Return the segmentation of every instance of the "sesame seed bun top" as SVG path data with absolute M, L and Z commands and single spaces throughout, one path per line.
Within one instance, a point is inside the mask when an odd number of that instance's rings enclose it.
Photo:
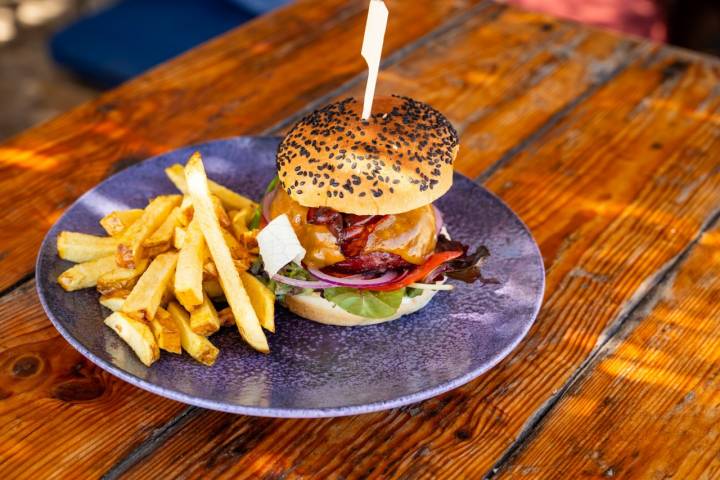
M 329 207 L 341 212 L 362 215 L 389 214 L 402 213 L 428 204 L 445 194 L 452 184 L 453 164 L 458 148 L 458 136 L 456 130 L 442 114 L 428 105 L 405 97 L 376 97 L 373 104 L 373 112 L 369 120 L 361 120 L 362 102 L 352 98 L 328 105 L 308 115 L 295 125 L 280 144 L 277 156 L 278 173 L 281 185 L 296 202 L 307 207 Z

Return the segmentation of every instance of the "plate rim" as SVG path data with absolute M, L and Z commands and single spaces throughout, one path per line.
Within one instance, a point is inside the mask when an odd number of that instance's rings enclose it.
M 347 416 L 371 413 L 405 406 L 423 401 L 447 392 L 468 383 L 493 368 L 513 351 L 525 337 L 536 321 L 544 299 L 546 284 L 546 272 L 540 249 L 530 230 L 522 219 L 497 195 L 480 184 L 458 172 L 453 172 L 467 179 L 491 197 L 510 213 L 531 240 L 535 255 L 539 259 L 540 287 L 530 319 L 519 334 L 490 361 L 459 376 L 428 389 L 424 389 L 388 400 L 334 407 L 302 408 L 277 408 L 242 405 L 200 398 L 189 394 L 159 386 L 152 382 L 141 378 L 110 363 L 94 354 L 70 333 L 53 313 L 46 300 L 46 287 L 41 280 L 42 253 L 51 247 L 52 238 L 51 234 L 73 208 L 100 185 L 129 170 L 171 153 L 217 143 L 223 143 L 239 139 L 278 139 L 282 137 L 257 135 L 242 135 L 191 144 L 167 151 L 142 160 L 131 166 L 114 173 L 93 186 L 77 198 L 50 227 L 41 243 L 36 259 L 35 270 L 35 289 L 45 314 L 62 337 L 76 350 L 95 365 L 114 376 L 139 388 L 168 399 L 197 407 L 228 413 L 271 418 L 325 418 Z

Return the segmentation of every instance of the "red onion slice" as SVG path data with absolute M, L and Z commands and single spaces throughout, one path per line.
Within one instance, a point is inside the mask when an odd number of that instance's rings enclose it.
M 277 186 L 275 189 L 263 196 L 262 203 L 261 202 L 262 210 L 262 215 L 265 221 L 269 223 L 271 219 L 270 216 L 270 206 L 277 192 Z
M 307 270 L 314 276 L 320 280 L 334 285 L 335 286 L 340 286 L 358 288 L 367 288 L 383 286 L 390 284 L 398 280 L 397 279 L 403 275 L 391 270 L 376 278 L 370 279 L 363 278 L 362 275 L 355 275 L 348 277 L 337 277 L 324 273 L 317 269 L 311 268 Z
M 433 204 L 432 207 L 434 211 L 436 224 L 436 235 L 440 235 L 439 234 L 444 224 L 444 221 L 443 216 L 440 210 Z
M 317 281 L 310 281 L 295 279 L 278 274 L 275 274 L 272 278 L 276 281 L 284 284 L 292 286 L 301 288 L 316 289 L 322 289 L 329 288 L 337 286 L 329 282 Z

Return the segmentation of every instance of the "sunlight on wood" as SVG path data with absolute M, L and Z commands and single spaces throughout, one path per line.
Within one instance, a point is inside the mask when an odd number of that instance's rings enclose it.
M 0 147 L 0 166 L 13 166 L 34 171 L 43 172 L 53 170 L 59 163 L 59 158 L 50 157 L 38 154 L 30 150 L 26 150 L 9 147 Z

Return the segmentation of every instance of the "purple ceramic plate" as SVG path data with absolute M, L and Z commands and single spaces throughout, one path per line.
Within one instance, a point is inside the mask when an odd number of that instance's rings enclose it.
M 438 203 L 452 237 L 474 246 L 481 243 L 489 247 L 491 254 L 483 273 L 500 281 L 499 285 L 457 283 L 454 292 L 440 292 L 425 309 L 402 319 L 381 325 L 350 328 L 321 325 L 299 318 L 279 306 L 276 320 L 277 332 L 269 335 L 271 353 L 265 356 L 248 348 L 234 328 L 226 328 L 211 337 L 221 352 L 214 367 L 204 367 L 188 357 L 162 352 L 160 360 L 148 369 L 137 360 L 134 354 L 101 320 L 110 313 L 99 305 L 94 288 L 67 294 L 55 282 L 59 274 L 71 265 L 56 256 L 56 236 L 62 229 L 102 235 L 98 220 L 112 210 L 144 207 L 150 197 L 175 191 L 162 170 L 173 163 L 184 163 L 194 150 L 202 152 L 209 177 L 247 196 L 258 198 L 274 174 L 274 158 L 279 139 L 266 137 L 240 137 L 177 150 L 148 160 L 112 176 L 76 201 L 50 230 L 40 250 L 36 270 L 38 294 L 48 316 L 66 340 L 91 361 L 124 380 L 159 395 L 201 407 L 240 414 L 279 417 L 321 417 L 357 414 L 392 408 L 424 400 L 464 384 L 494 366 L 516 346 L 529 329 L 539 311 L 544 289 L 544 268 L 536 243 L 522 222 L 499 199 L 465 177 L 456 174 L 452 189 Z

